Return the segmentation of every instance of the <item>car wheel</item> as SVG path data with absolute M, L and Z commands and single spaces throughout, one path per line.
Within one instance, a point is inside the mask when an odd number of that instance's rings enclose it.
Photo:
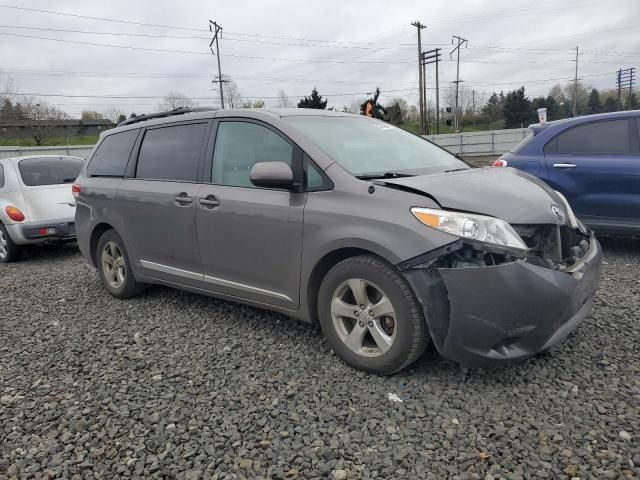
M 21 252 L 21 247 L 15 244 L 9 235 L 4 225 L 0 223 L 0 263 L 7 263 L 16 261 L 20 258 Z
M 418 359 L 426 349 L 429 337 L 427 327 L 420 308 L 408 283 L 392 265 L 376 257 L 367 255 L 349 258 L 335 265 L 325 276 L 320 287 L 318 302 L 318 312 L 321 327 L 329 345 L 350 366 L 372 373 L 388 375 L 403 369 Z
M 132 270 L 130 261 L 123 242 L 119 235 L 113 230 L 108 230 L 101 237 L 97 245 L 96 258 L 101 281 L 108 291 L 114 296 L 121 299 L 129 298 L 138 294 L 142 289 L 142 285 L 135 280 Z

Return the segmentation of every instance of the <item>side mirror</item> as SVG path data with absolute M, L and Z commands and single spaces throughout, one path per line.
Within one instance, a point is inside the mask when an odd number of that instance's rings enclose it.
M 250 174 L 250 180 L 252 184 L 259 187 L 273 188 L 292 189 L 294 182 L 293 173 L 290 166 L 284 162 L 258 162 L 252 168 Z

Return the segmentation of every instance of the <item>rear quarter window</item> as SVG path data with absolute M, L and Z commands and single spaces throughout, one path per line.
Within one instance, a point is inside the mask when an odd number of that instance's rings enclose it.
M 128 161 L 139 131 L 139 129 L 134 129 L 106 136 L 98 146 L 87 168 L 87 174 L 90 176 L 99 176 L 122 177 L 124 176 Z
M 196 182 L 199 164 L 208 123 L 194 123 L 192 124 L 182 124 L 150 129 L 146 131 L 139 153 L 136 174 L 136 178 L 173 181 Z
M 83 165 L 83 161 L 79 159 L 69 158 L 35 158 L 22 160 L 18 163 L 18 167 L 23 183 L 28 186 L 61 185 L 59 184 L 71 183 L 76 179 Z

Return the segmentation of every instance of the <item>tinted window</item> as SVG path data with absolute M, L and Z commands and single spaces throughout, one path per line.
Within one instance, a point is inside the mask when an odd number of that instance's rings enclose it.
M 629 125 L 626 119 L 602 121 L 578 126 L 570 129 L 558 135 L 554 141 L 557 141 L 557 145 L 553 145 L 553 150 L 562 153 L 603 154 L 625 154 L 631 152 L 629 129 Z
M 128 160 L 138 133 L 137 129 L 110 135 L 104 138 L 98 147 L 89 164 L 87 170 L 87 174 L 91 176 L 111 176 L 120 177 L 124 176 Z
M 245 122 L 220 122 L 217 131 L 213 167 L 213 183 L 232 186 L 253 187 L 249 177 L 251 169 L 257 162 L 280 161 L 291 165 L 293 149 L 292 145 L 272 130 L 257 124 Z
M 4 176 L 4 169 L 2 164 L 0 164 L 0 188 L 3 188 L 4 186 L 5 181 Z
M 200 157 L 207 125 L 206 123 L 179 125 L 153 129 L 147 131 L 143 140 L 138 160 L 136 178 L 171 180 L 176 181 L 196 181 Z
M 72 183 L 78 175 L 83 165 L 83 161 L 79 159 L 69 158 L 34 158 L 20 161 L 18 165 L 21 177 L 24 184 L 28 186 L 59 185 L 59 184 Z

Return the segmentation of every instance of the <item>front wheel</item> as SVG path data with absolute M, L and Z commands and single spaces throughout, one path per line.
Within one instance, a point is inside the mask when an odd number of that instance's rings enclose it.
M 118 234 L 113 230 L 108 230 L 101 237 L 97 245 L 96 256 L 100 277 L 103 284 L 108 291 L 114 296 L 121 299 L 129 298 L 138 294 L 142 289 L 142 285 L 135 280 L 131 267 L 131 263 L 122 240 Z
M 17 261 L 20 257 L 21 251 L 21 247 L 15 244 L 9 235 L 4 225 L 0 223 L 0 263 L 7 263 Z
M 429 337 L 426 324 L 418 304 L 407 282 L 395 268 L 383 260 L 373 256 L 365 255 L 346 259 L 333 267 L 326 275 L 321 284 L 318 301 L 318 310 L 321 328 L 331 348 L 350 366 L 369 372 L 385 375 L 391 374 L 403 369 L 418 359 L 426 349 Z

